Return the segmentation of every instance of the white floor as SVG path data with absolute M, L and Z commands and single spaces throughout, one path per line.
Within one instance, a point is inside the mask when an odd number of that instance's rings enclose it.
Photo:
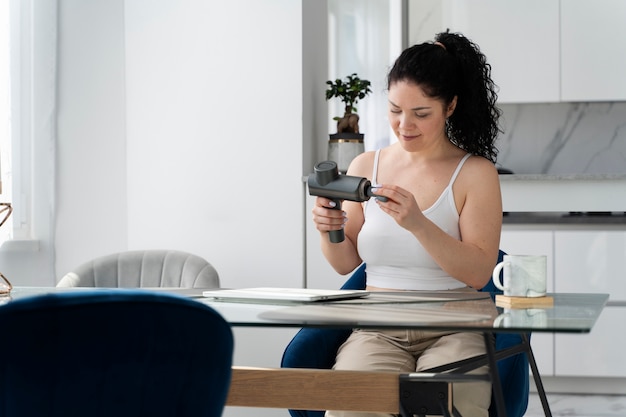
M 573 416 L 578 417 L 626 417 L 626 396 L 620 395 L 611 395 L 577 394 L 573 395 L 553 394 L 548 394 L 547 398 L 553 417 Z M 529 401 L 529 405 L 524 417 L 541 417 L 545 416 L 539 397 L 532 392 Z

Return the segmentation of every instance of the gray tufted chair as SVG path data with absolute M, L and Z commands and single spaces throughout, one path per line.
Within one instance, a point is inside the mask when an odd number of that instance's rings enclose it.
M 218 272 L 208 261 L 196 255 L 184 252 L 171 250 L 142 250 L 117 253 L 96 258 L 79 266 L 73 271 L 68 273 L 58 282 L 57 287 L 114 287 L 127 288 L 150 287 L 201 288 L 219 288 L 220 284 Z

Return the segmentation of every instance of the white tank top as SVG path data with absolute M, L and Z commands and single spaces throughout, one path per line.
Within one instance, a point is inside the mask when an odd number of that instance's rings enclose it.
M 364 212 L 365 221 L 358 237 L 358 250 L 361 257 L 366 264 L 367 284 L 376 287 L 403 290 L 423 290 L 432 291 L 462 288 L 466 285 L 450 276 L 438 266 L 416 238 L 408 231 L 397 224 L 393 218 L 381 210 L 372 199 L 365 203 Z M 459 163 L 447 186 L 434 204 L 422 213 L 444 231 L 460 241 L 459 216 L 456 207 L 452 187 L 464 163 L 472 155 L 467 153 Z M 377 184 L 377 173 L 380 150 L 376 150 L 371 184 Z

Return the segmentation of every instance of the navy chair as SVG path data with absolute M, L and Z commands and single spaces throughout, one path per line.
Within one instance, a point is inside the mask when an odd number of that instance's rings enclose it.
M 3 335 L 0 347 L 0 416 L 15 417 L 47 416 L 52 417 L 84 416 L 149 417 L 216 417 L 222 414 L 230 384 L 233 349 L 233 338 L 230 326 L 215 310 L 199 302 L 177 296 L 142 290 L 73 290 L 13 300 L 0 307 L 0 320 Z
M 284 351 L 280 367 L 290 368 L 332 369 L 338 349 L 351 333 L 350 329 L 331 329 L 303 328 L 294 337 Z M 507 416 L 512 417 L 522 417 L 528 407 L 529 387 L 529 363 L 526 353 L 522 352 L 501 360 L 497 363 Z M 522 336 L 514 333 L 495 333 L 495 351 L 522 344 Z M 364 289 L 366 284 L 365 263 L 355 271 L 342 287 L 346 289 Z M 324 411 L 300 410 L 288 410 L 292 417 L 323 417 Z M 496 293 L 500 293 L 490 281 L 481 291 L 490 293 L 493 299 Z M 495 401 L 491 402 L 490 417 L 497 417 Z M 505 253 L 500 250 L 498 262 L 501 262 Z

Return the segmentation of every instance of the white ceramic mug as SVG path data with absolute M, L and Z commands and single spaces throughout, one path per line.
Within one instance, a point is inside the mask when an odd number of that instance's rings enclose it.
M 498 263 L 494 269 L 492 275 L 492 279 L 496 287 L 504 292 L 504 296 L 519 297 L 541 297 L 546 295 L 547 283 L 547 257 L 543 255 L 504 255 L 503 262 Z M 500 282 L 500 273 L 503 269 L 503 283 Z

